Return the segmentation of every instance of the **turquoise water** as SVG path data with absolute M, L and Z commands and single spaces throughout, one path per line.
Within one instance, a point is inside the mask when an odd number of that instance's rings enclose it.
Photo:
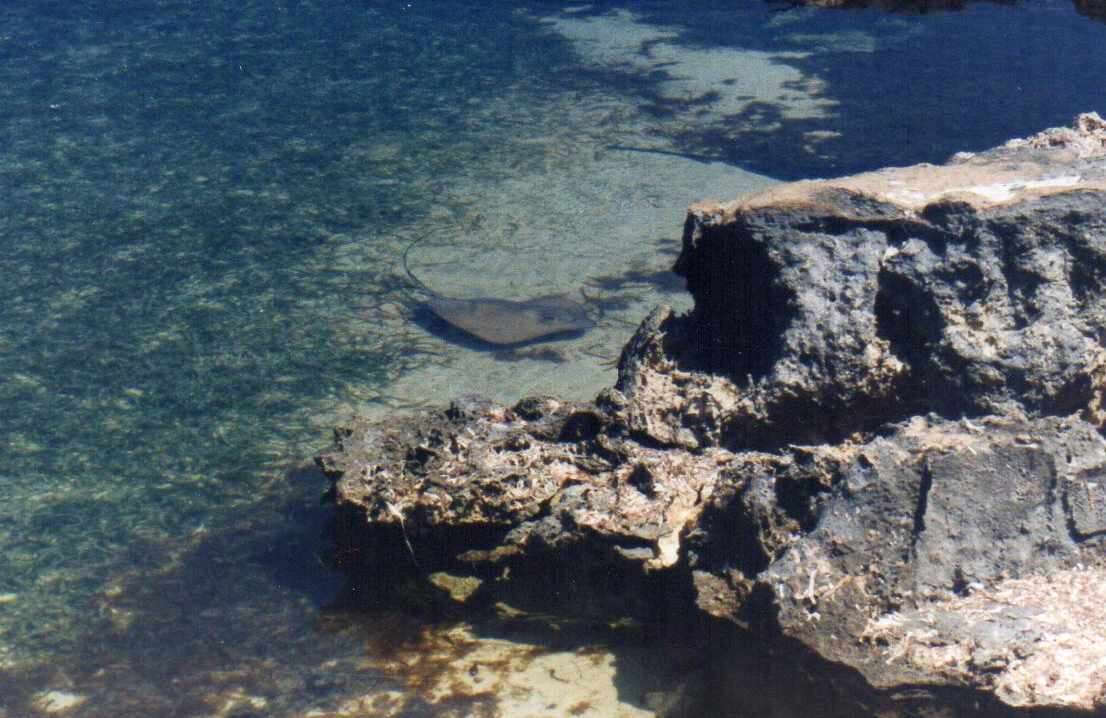
M 331 427 L 352 412 L 448 400 L 454 379 L 420 397 L 403 382 L 471 370 L 477 360 L 511 373 L 551 376 L 581 398 L 603 382 L 603 363 L 654 300 L 679 301 L 679 286 L 664 274 L 681 227 L 678 212 L 649 217 L 630 207 L 650 235 L 625 237 L 645 258 L 629 267 L 600 223 L 627 202 L 668 208 L 771 181 L 734 174 L 743 170 L 774 178 L 823 176 L 943 158 L 1069 121 L 1078 111 L 1106 111 L 1106 27 L 1055 1 L 1014 8 L 972 5 L 965 12 L 914 16 L 790 9 L 765 3 L 515 3 L 404 2 L 8 0 L 0 10 L 0 547 L 0 715 L 24 715 L 42 690 L 68 691 L 86 699 L 68 715 L 216 715 L 234 691 L 265 699 L 240 715 L 298 715 L 310 708 L 330 710 L 348 696 L 404 684 L 402 675 L 365 668 L 363 656 L 425 626 L 410 616 L 330 610 L 342 580 L 326 567 L 324 481 L 305 461 L 329 442 Z M 544 247 L 517 225 L 578 218 L 589 231 L 556 252 L 566 264 L 524 262 L 573 282 L 586 271 L 615 318 L 595 359 L 557 348 L 520 355 L 483 352 L 431 335 L 407 320 L 410 295 L 395 262 L 405 243 L 428 225 L 462 227 L 452 244 L 421 260 L 438 281 L 491 292 L 448 262 L 447 251 L 504 249 L 503 266 Z M 580 166 L 605 183 L 571 196 Z M 554 370 L 597 377 L 569 386 Z M 434 715 L 436 708 L 422 704 L 404 714 Z

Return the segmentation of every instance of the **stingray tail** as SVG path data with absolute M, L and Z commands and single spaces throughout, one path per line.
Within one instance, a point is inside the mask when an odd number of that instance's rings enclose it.
M 429 236 L 431 232 L 427 231 L 410 243 L 405 249 L 402 255 L 402 261 L 403 267 L 407 275 L 416 286 L 425 292 L 432 296 L 439 296 L 431 289 L 421 280 L 417 277 L 409 267 L 408 258 L 410 251 L 417 245 Z

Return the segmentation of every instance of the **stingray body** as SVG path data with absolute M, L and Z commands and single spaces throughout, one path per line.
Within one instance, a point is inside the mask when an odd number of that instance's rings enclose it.
M 585 306 L 562 295 L 543 296 L 523 301 L 514 301 L 488 297 L 470 298 L 458 298 L 446 297 L 432 290 L 413 273 L 408 264 L 408 255 L 411 249 L 424 239 L 425 235 L 408 245 L 403 254 L 404 269 L 410 278 L 428 297 L 425 304 L 438 317 L 454 327 L 490 344 L 505 346 L 526 344 L 549 340 L 586 331 L 595 325 Z

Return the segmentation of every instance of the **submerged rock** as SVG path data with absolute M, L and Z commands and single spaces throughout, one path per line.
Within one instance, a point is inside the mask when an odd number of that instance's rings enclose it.
M 319 464 L 334 478 L 342 564 L 370 583 L 394 581 L 397 564 L 410 573 L 473 576 L 465 606 L 494 601 L 600 617 L 702 616 L 708 633 L 729 630 L 783 661 L 777 676 L 821 674 L 836 699 L 808 715 L 904 715 L 943 710 L 949 715 L 1004 715 L 1046 707 L 1062 714 L 1106 709 L 1106 407 L 1106 122 L 1084 114 L 1071 129 L 1052 130 L 976 155 L 960 154 L 944 165 L 890 169 L 836 180 L 796 182 L 731 202 L 692 206 L 676 268 L 686 279 L 696 307 L 683 317 L 659 307 L 622 351 L 618 383 L 589 404 L 530 398 L 510 408 L 466 399 L 441 412 L 350 426 Z M 738 684 L 748 672 L 715 655 L 714 680 Z M 723 689 L 714 711 L 749 709 L 751 697 Z

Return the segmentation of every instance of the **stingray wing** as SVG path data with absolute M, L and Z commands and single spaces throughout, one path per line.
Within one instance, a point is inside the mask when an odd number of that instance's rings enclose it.
M 546 297 L 520 302 L 489 298 L 463 299 L 437 297 L 428 301 L 427 305 L 436 315 L 450 324 L 472 335 L 492 344 L 505 345 L 525 343 L 558 334 L 589 329 L 594 324 L 587 316 L 584 307 L 563 297 Z

